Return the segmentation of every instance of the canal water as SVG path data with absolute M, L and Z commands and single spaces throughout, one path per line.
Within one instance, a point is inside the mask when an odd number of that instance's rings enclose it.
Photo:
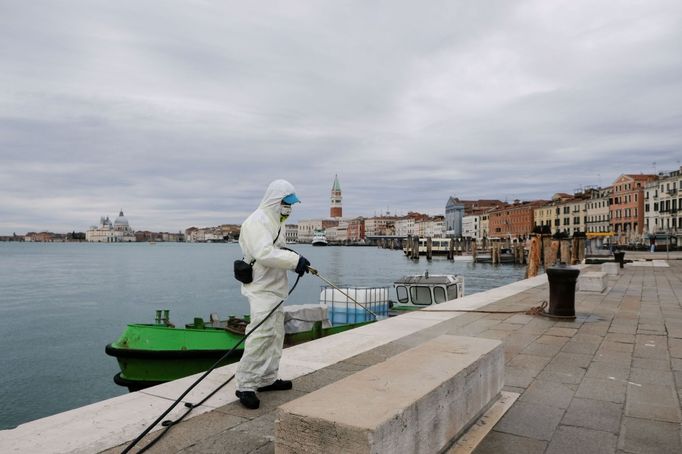
M 50 243 L 0 243 L 0 401 L 5 409 L 0 414 L 0 429 L 12 428 L 19 424 L 126 393 L 126 389 L 113 384 L 113 377 L 118 371 L 116 360 L 104 354 L 104 347 L 119 336 L 128 322 L 153 323 L 156 309 L 169 309 L 171 321 L 180 326 L 191 321 L 196 316 L 207 318 L 211 312 L 222 316 L 248 314 L 248 304 L 232 274 L 232 262 L 241 256 L 238 244 L 133 243 L 128 244 Z M 309 245 L 290 245 L 332 282 L 353 287 L 390 286 L 395 279 L 407 274 L 456 274 L 464 277 L 465 294 L 471 294 L 521 280 L 525 271 L 524 266 L 479 264 L 447 261 L 444 257 L 412 262 L 400 252 L 368 247 L 313 247 Z M 300 282 L 286 304 L 305 304 L 318 302 L 322 280 L 308 274 Z M 295 274 L 290 273 L 290 285 L 294 282 Z

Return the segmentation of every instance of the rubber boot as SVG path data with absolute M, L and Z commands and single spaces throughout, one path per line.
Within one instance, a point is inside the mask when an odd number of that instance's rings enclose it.
M 277 379 L 273 384 L 262 387 L 259 387 L 258 390 L 260 392 L 275 391 L 288 390 L 292 389 L 292 382 L 289 380 L 283 380 Z
M 239 399 L 241 404 L 245 407 L 249 409 L 258 409 L 259 407 L 260 401 L 256 395 L 256 393 L 252 391 L 236 391 L 236 395 Z

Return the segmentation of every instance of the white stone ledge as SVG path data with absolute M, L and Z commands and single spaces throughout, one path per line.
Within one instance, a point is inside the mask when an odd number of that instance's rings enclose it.
M 480 416 L 498 396 L 504 383 L 504 353 L 501 342 L 497 340 L 446 335 L 436 338 L 279 407 L 275 433 L 275 452 L 283 454 L 309 452 L 343 453 L 348 452 L 386 453 L 407 452 L 440 452 Z

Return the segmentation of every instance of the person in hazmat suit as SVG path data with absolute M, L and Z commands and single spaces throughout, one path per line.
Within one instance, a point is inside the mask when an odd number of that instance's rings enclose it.
M 285 180 L 276 180 L 269 185 L 259 206 L 244 222 L 241 227 L 239 243 L 242 250 L 245 262 L 253 263 L 253 279 L 251 283 L 241 285 L 241 293 L 248 298 L 250 306 L 250 323 L 246 328 L 247 333 L 265 319 L 270 312 L 288 295 L 287 270 L 293 270 L 300 276 L 308 272 L 309 261 L 296 253 L 282 248 L 285 243 L 285 221 L 291 213 L 292 205 L 301 201 L 296 196 L 294 186 Z M 281 306 L 246 339 L 243 354 L 238 366 L 236 374 L 237 395 L 242 405 L 250 409 L 259 408 L 260 401 L 255 392 L 287 390 L 292 388 L 292 381 L 277 379 L 284 338 L 284 314 Z

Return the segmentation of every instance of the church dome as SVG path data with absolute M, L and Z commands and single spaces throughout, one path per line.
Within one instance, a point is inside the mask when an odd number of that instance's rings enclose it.
M 125 217 L 122 210 L 121 210 L 117 219 L 115 220 L 114 225 L 117 226 L 127 226 L 129 225 L 128 221 Z

